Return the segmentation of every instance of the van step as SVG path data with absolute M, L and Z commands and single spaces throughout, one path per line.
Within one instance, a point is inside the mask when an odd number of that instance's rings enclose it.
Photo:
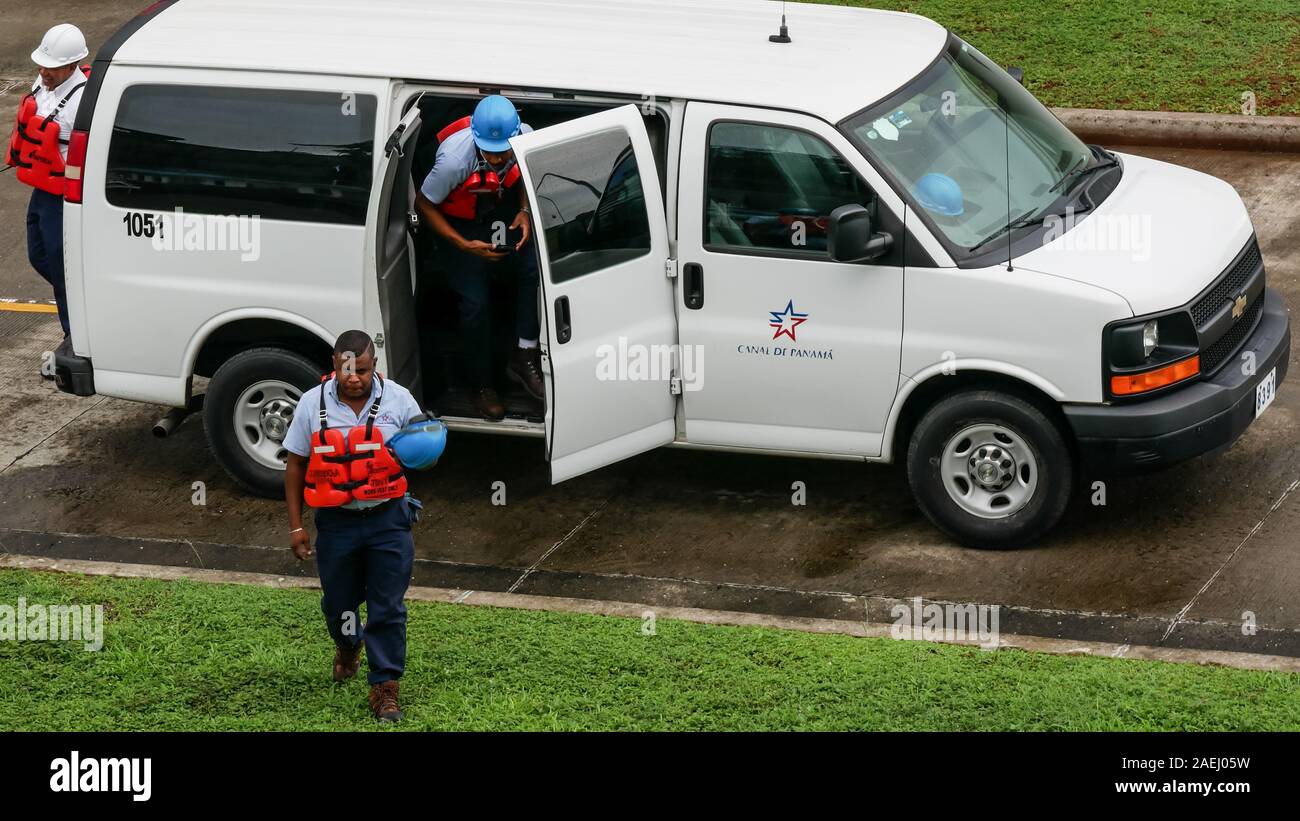
M 542 404 L 520 389 L 499 392 L 499 396 L 506 409 L 506 419 L 532 423 L 542 423 L 544 419 L 544 408 Z M 432 404 L 432 410 L 441 417 L 480 418 L 472 399 L 467 390 L 459 388 L 451 388 L 440 395 Z

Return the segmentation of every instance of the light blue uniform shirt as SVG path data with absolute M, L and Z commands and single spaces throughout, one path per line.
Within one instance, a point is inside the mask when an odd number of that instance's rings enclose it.
M 292 421 L 283 441 L 285 449 L 299 456 L 310 457 L 312 443 L 312 436 L 320 430 L 319 412 L 321 391 L 326 390 L 325 403 L 328 426 L 346 433 L 352 427 L 365 424 L 369 410 L 379 392 L 380 383 L 378 378 L 372 378 L 371 393 L 359 415 L 338 397 L 336 380 L 332 379 L 306 391 L 297 405 Z M 381 431 L 386 441 L 409 422 L 411 418 L 424 412 L 407 389 L 388 379 L 384 379 L 382 399 L 375 420 L 375 427 Z M 381 504 L 381 501 L 362 501 L 354 499 L 341 507 L 357 509 Z
M 471 130 L 466 128 L 448 137 L 437 149 L 434 164 L 421 186 L 421 192 L 431 203 L 440 204 L 479 167 L 479 157 Z M 493 169 L 502 180 L 516 162 L 512 157 L 501 169 Z M 528 124 L 521 124 L 520 133 L 528 133 L 533 130 Z

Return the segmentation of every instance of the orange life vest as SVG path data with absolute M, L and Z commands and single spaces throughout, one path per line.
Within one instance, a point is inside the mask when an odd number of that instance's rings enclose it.
M 446 197 L 443 202 L 435 206 L 445 215 L 464 219 L 476 219 L 480 195 L 495 194 L 499 198 L 517 183 L 520 178 L 519 166 L 515 162 L 502 180 L 491 168 L 481 168 L 470 173 L 466 180 Z M 471 117 L 467 116 L 448 125 L 438 132 L 437 137 L 440 144 L 454 134 L 471 127 Z
M 346 432 L 328 427 L 325 397 L 328 381 L 335 376 L 331 373 L 322 379 L 319 410 L 320 428 L 311 438 L 312 448 L 306 472 L 305 502 L 310 506 L 317 508 L 340 506 L 353 500 L 368 501 L 391 499 L 406 495 L 407 483 L 402 467 L 384 441 L 383 433 L 374 424 L 383 395 L 383 378 L 376 374 L 381 390 L 369 409 L 366 424 L 353 427 Z
M 66 104 L 87 84 L 83 81 L 68 92 L 49 115 L 42 117 L 37 115 L 36 86 L 23 98 L 18 108 L 17 120 L 9 142 L 6 162 L 17 168 L 16 175 L 21 182 L 57 196 L 63 196 L 65 192 L 65 161 L 59 147 L 69 142 L 61 139 L 60 126 L 57 119 Z M 91 67 L 82 65 L 81 70 L 88 77 Z

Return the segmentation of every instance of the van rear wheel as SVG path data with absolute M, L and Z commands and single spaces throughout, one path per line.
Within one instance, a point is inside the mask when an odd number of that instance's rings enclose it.
M 319 383 L 323 371 L 301 354 L 278 348 L 253 348 L 239 353 L 225 362 L 211 378 L 204 402 L 204 427 L 213 455 L 235 482 L 254 494 L 270 498 L 283 498 L 284 467 L 287 455 L 282 443 L 297 404 L 304 392 Z
M 975 390 L 958 393 L 937 403 L 922 417 L 913 434 L 907 458 L 909 481 L 919 506 L 934 525 L 961 543 L 975 548 L 1004 549 L 1024 546 L 1041 537 L 1059 521 L 1068 503 L 1073 484 L 1074 468 L 1070 449 L 1058 426 L 1036 405 L 1020 397 L 999 391 Z

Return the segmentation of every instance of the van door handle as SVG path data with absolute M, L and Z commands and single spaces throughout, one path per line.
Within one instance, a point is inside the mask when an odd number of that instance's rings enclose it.
M 695 263 L 688 263 L 683 266 L 684 288 L 684 304 L 689 309 L 697 310 L 703 307 L 704 301 L 704 286 L 702 265 Z
M 570 308 L 567 295 L 556 298 L 555 309 L 557 333 L 557 340 L 558 344 L 563 344 L 568 342 L 571 338 L 572 334 Z

